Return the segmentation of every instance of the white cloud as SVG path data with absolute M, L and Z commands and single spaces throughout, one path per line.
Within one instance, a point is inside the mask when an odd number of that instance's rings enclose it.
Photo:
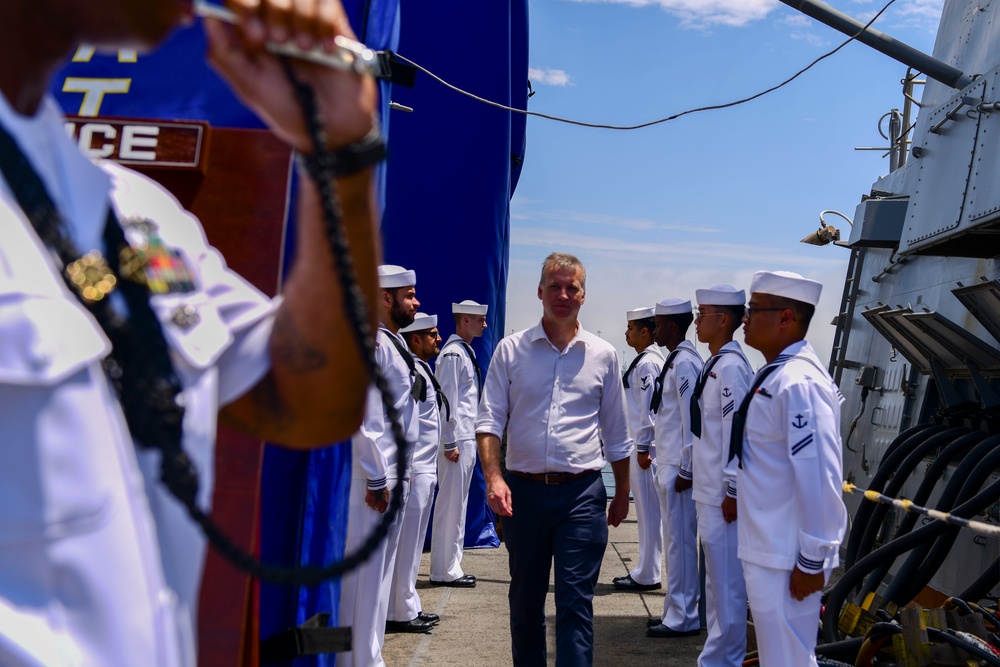
M 571 79 L 568 73 L 561 69 L 529 67 L 528 73 L 528 77 L 532 82 L 540 84 L 563 87 L 567 86 L 571 84 Z
M 825 38 L 813 33 L 794 30 L 789 33 L 789 36 L 793 39 L 799 41 L 803 41 L 811 45 L 818 47 L 828 46 L 831 43 Z
M 603 260 L 654 264 L 666 263 L 671 265 L 700 266 L 724 264 L 732 268 L 747 266 L 760 268 L 764 266 L 782 266 L 799 270 L 828 268 L 840 262 L 836 255 L 830 254 L 830 259 L 818 259 L 810 253 L 790 253 L 787 247 L 735 242 L 685 241 L 656 242 L 648 240 L 635 241 L 612 237 L 582 235 L 578 229 L 570 233 L 564 230 L 511 227 L 511 245 L 529 248 L 546 248 L 587 255 Z
M 716 25 L 731 26 L 742 26 L 762 18 L 778 5 L 778 0 L 573 0 L 577 2 L 601 2 L 630 5 L 634 7 L 657 6 L 680 19 L 683 27 L 702 28 Z
M 526 211 L 521 207 L 528 202 L 514 200 L 512 204 L 512 219 L 528 221 L 565 222 L 574 225 L 582 224 L 606 226 L 621 230 L 642 231 L 673 231 L 699 233 L 718 233 L 720 229 L 693 223 L 681 222 L 661 222 L 645 218 L 630 218 L 621 216 L 585 213 L 574 211 L 557 210 L 553 211 Z
M 790 27 L 799 28 L 808 27 L 814 24 L 814 20 L 804 14 L 796 12 L 782 16 L 777 22 L 777 24 Z
M 898 7 L 897 11 L 900 15 L 907 16 L 917 16 L 930 19 L 939 20 L 943 9 L 944 0 L 910 0 L 910 1 Z

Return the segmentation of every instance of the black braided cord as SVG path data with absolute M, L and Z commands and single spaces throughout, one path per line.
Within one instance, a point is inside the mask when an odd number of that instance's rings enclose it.
M 191 516 L 200 526 L 211 543 L 227 560 L 255 577 L 274 583 L 290 585 L 313 585 L 327 579 L 341 576 L 361 565 L 386 538 L 390 527 L 402 508 L 402 482 L 407 472 L 406 459 L 409 446 L 388 385 L 375 359 L 375 340 L 367 319 L 367 302 L 359 286 L 348 240 L 344 233 L 338 195 L 333 177 L 335 160 L 327 146 L 325 132 L 313 90 L 297 78 L 288 60 L 283 58 L 282 63 L 302 109 L 312 144 L 313 156 L 303 161 L 320 194 L 324 223 L 334 261 L 344 289 L 345 311 L 353 330 L 358 347 L 382 399 L 398 450 L 396 470 L 398 482 L 392 490 L 388 507 L 377 525 L 356 552 L 345 555 L 341 561 L 322 566 L 304 565 L 289 567 L 264 563 L 232 541 L 195 503 L 181 499 Z

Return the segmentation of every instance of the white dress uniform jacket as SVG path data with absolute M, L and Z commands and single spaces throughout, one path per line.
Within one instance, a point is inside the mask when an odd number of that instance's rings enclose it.
M 739 556 L 742 560 L 750 606 L 758 631 L 758 646 L 761 660 L 771 664 L 815 665 L 816 626 L 822 597 L 818 591 L 800 601 L 790 597 L 789 586 L 790 571 L 796 566 L 806 573 L 824 572 L 827 577 L 839 561 L 839 546 L 846 530 L 847 514 L 842 498 L 842 456 L 839 424 L 842 396 L 808 343 L 801 341 L 786 348 L 773 362 L 758 372 L 758 378 L 771 366 L 778 366 L 759 386 L 749 404 L 742 450 L 743 465 L 739 473 L 738 516 Z
M 742 568 L 738 555 L 737 522 L 725 523 L 721 507 L 726 495 L 734 499 L 737 494 L 736 474 L 738 467 L 738 459 L 729 460 L 730 438 L 733 415 L 748 391 L 752 370 L 738 343 L 731 341 L 721 348 L 714 359 L 709 359 L 702 371 L 701 380 L 704 384 L 700 399 L 701 417 L 701 437 L 694 437 L 692 446 L 693 494 L 697 510 L 698 531 L 705 558 L 705 604 L 708 635 L 698 659 L 698 667 L 741 667 L 746 653 L 746 617 L 747 597 Z
M 452 334 L 442 348 L 436 363 L 436 376 L 451 405 L 451 418 L 442 422 L 441 436 L 443 447 L 452 450 L 460 440 L 475 440 L 475 424 L 478 411 L 480 395 L 476 371 L 472 359 L 464 347 L 465 343 L 457 334 Z
M 719 350 L 719 359 L 712 367 L 705 382 L 700 401 L 702 418 L 701 437 L 693 440 L 691 457 L 692 469 L 689 474 L 693 479 L 693 497 L 696 502 L 720 506 L 727 495 L 733 498 L 737 497 L 737 479 L 738 463 L 736 459 L 729 460 L 730 439 L 733 415 L 746 394 L 753 374 L 751 367 L 738 343 L 732 340 Z M 706 370 L 711 361 L 706 362 Z
M 353 552 L 361 546 L 383 516 L 365 503 L 366 491 L 403 485 L 404 503 L 381 546 L 359 567 L 346 575 L 342 581 L 339 621 L 341 625 L 353 625 L 353 651 L 338 654 L 338 663 L 358 667 L 385 665 L 381 655 L 391 582 L 408 488 L 408 479 L 397 480 L 398 451 L 380 393 L 371 385 L 361 428 L 352 438 L 352 480 L 349 494 L 348 523 L 345 545 L 346 552 Z M 390 337 L 407 350 L 400 336 L 381 326 L 377 334 L 375 356 L 388 384 L 391 396 L 402 421 L 411 456 L 419 434 L 416 402 L 411 394 L 414 380 L 410 367 Z
M 655 415 L 650 408 L 650 400 L 654 391 L 655 380 L 659 376 L 664 360 L 663 353 L 657 345 L 649 345 L 641 354 L 631 372 L 626 371 L 628 386 L 625 391 L 629 433 L 636 445 L 636 451 L 630 458 L 630 485 L 633 494 L 639 532 L 639 557 L 636 566 L 629 574 L 635 582 L 644 585 L 658 584 L 661 580 L 662 545 L 662 525 L 658 495 L 655 488 L 655 464 L 644 470 L 638 465 L 637 457 L 640 452 L 646 452 L 655 457 L 654 420 Z
M 701 594 L 698 573 L 697 524 L 695 505 L 689 489 L 680 493 L 675 491 L 674 483 L 682 468 L 690 470 L 690 399 L 703 364 L 700 356 L 690 341 L 683 341 L 677 347 L 664 375 L 662 385 L 662 398 L 655 420 L 655 438 L 657 445 L 657 466 L 655 476 L 665 543 L 667 578 L 662 623 L 672 630 L 683 632 L 699 628 L 698 603 Z
M 480 396 L 479 382 L 474 359 L 474 353 L 458 334 L 452 334 L 442 348 L 436 363 L 436 376 L 451 407 L 450 418 L 442 422 L 442 450 L 438 460 L 438 491 L 433 518 L 430 566 L 430 580 L 440 582 L 453 581 L 466 575 L 461 565 L 463 553 L 468 497 L 477 457 L 475 426 Z M 453 462 L 444 457 L 444 451 L 459 451 L 459 461 Z
M 194 618 L 206 543 L 183 509 L 158 482 L 158 454 L 137 451 L 100 363 L 111 347 L 99 325 L 66 289 L 50 252 L 43 247 L 4 183 L 0 188 L 0 437 L 5 449 L 0 475 L 0 663 L 7 667 L 58 665 L 113 667 L 196 665 Z M 274 304 L 227 268 L 221 256 L 208 245 L 200 226 L 171 195 L 147 178 L 107 162 L 95 167 L 67 138 L 60 112 L 50 98 L 33 119 L 17 116 L 0 96 L 0 118 L 41 176 L 81 253 L 100 248 L 109 200 L 121 218 L 140 216 L 155 223 L 163 243 L 179 251 L 196 277 L 196 291 L 155 296 L 151 304 L 159 317 L 184 389 L 184 445 L 201 473 L 200 505 L 207 508 L 211 498 L 217 408 L 239 397 L 263 377 L 270 365 L 267 348 Z M 198 316 L 182 327 L 172 322 L 171 314 L 181 306 L 192 306 Z
M 801 341 L 785 349 L 774 361 L 781 366 L 765 380 L 751 400 L 747 414 L 742 467 L 739 473 L 739 555 L 743 561 L 775 569 L 790 570 L 797 565 L 804 572 L 812 574 L 839 565 L 839 547 L 846 529 L 847 513 L 842 498 L 842 455 L 840 431 L 840 407 L 843 397 L 808 343 Z
M 662 391 L 662 400 L 654 422 L 657 461 L 658 465 L 669 464 L 690 471 L 690 449 L 691 439 L 689 423 L 691 395 L 703 365 L 702 359 L 692 343 L 685 340 L 678 345 L 679 352 L 674 357 L 671 368 L 664 377 Z
M 387 620 L 405 622 L 415 619 L 423 609 L 415 585 L 429 521 L 434 489 L 437 477 L 437 462 L 440 439 L 441 414 L 439 410 L 440 399 L 432 381 L 433 375 L 429 366 L 423 360 L 415 359 L 417 370 L 424 376 L 427 389 L 426 400 L 418 403 L 419 433 L 411 467 L 409 492 L 403 516 L 387 614 Z

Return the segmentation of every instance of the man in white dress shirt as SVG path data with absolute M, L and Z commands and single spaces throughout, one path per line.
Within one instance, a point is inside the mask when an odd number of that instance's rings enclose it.
M 761 271 L 754 275 L 744 325 L 745 343 L 762 352 L 767 363 L 756 375 L 734 418 L 731 455 L 740 460 L 738 504 L 739 557 L 742 561 L 761 663 L 772 665 L 817 665 L 815 650 L 822 588 L 839 561 L 839 548 L 847 527 L 847 513 L 842 497 L 842 455 L 840 429 L 840 406 L 844 399 L 805 337 L 823 285 L 794 273 Z
M 663 529 L 660 514 L 659 499 L 654 485 L 655 463 L 655 447 L 653 434 L 654 416 L 650 406 L 655 380 L 660 374 L 664 359 L 660 348 L 652 341 L 655 327 L 654 308 L 648 307 L 627 311 L 626 343 L 638 354 L 623 374 L 629 430 L 636 447 L 630 466 L 630 487 L 633 494 L 639 532 L 639 558 L 637 564 L 627 575 L 615 578 L 612 583 L 616 589 L 627 591 L 647 591 L 661 588 L 662 540 Z
M 657 449 L 656 488 L 659 495 L 665 542 L 667 581 L 663 610 L 660 619 L 648 619 L 647 637 L 668 638 L 695 636 L 701 631 L 698 608 L 700 589 L 698 574 L 697 528 L 695 508 L 690 489 L 690 481 L 681 476 L 681 469 L 690 470 L 691 439 L 689 423 L 691 395 L 702 367 L 702 361 L 693 344 L 685 339 L 693 319 L 691 301 L 668 297 L 654 307 L 656 323 L 654 334 L 656 343 L 668 349 L 669 353 L 655 384 L 652 406 L 656 414 L 654 430 Z
M 391 585 L 386 625 L 386 632 L 425 633 L 440 621 L 439 615 L 423 611 L 420 598 L 415 586 L 429 522 L 434 489 L 437 478 L 437 461 L 440 444 L 441 423 L 450 416 L 450 407 L 428 363 L 439 355 L 441 339 L 437 327 L 437 316 L 417 313 L 412 324 L 399 330 L 415 358 L 417 370 L 424 378 L 425 393 L 420 397 L 418 404 L 419 434 L 414 450 L 409 475 L 409 490 L 404 512 Z
M 92 163 L 66 135 L 63 116 L 49 95 L 52 76 L 81 43 L 149 49 L 191 18 L 191 3 L 172 0 L 54 0 L 50 2 L 8 2 L 0 4 L 0 124 L 5 135 L 0 192 L 0 333 L 4 350 L 0 364 L 0 442 L 4 442 L 4 464 L 0 468 L 0 663 L 7 667 L 69 664 L 108 667 L 194 667 L 196 659 L 195 620 L 206 542 L 181 505 L 160 483 L 160 451 L 137 447 L 142 435 L 121 405 L 148 395 L 133 389 L 163 377 L 118 375 L 131 349 L 147 360 L 158 347 L 176 375 L 184 408 L 178 443 L 199 468 L 201 486 L 197 502 L 207 509 L 211 497 L 216 423 L 219 418 L 255 437 L 299 447 L 322 446 L 348 436 L 360 423 L 368 376 L 343 310 L 344 296 L 325 235 L 316 185 L 303 173 L 296 208 L 300 242 L 282 302 L 273 302 L 227 268 L 198 223 L 168 192 L 144 176 L 109 162 Z M 263 52 L 264 38 L 274 29 L 300 45 L 319 46 L 335 34 L 353 36 L 338 1 L 324 14 L 269 1 L 240 4 L 244 28 L 206 21 L 209 53 L 219 72 L 284 142 L 310 153 L 298 106 L 279 61 Z M 170 291 L 128 301 L 130 326 L 147 317 L 135 347 L 112 344 L 109 321 L 64 281 L 65 254 L 99 252 L 103 258 L 116 258 L 121 244 L 103 239 L 106 233 L 133 243 L 156 236 L 189 279 L 168 282 Z M 296 63 L 296 74 L 316 88 L 330 149 L 336 151 L 360 140 L 372 127 L 377 92 L 370 79 Z M 375 298 L 378 231 L 370 167 L 337 179 L 354 261 L 366 299 Z M 137 292 L 129 276 L 121 276 L 105 303 L 119 317 L 122 294 Z
M 705 559 L 705 604 L 708 633 L 704 647 L 698 659 L 698 667 L 741 667 L 746 653 L 747 600 L 742 568 L 737 551 L 736 461 L 728 458 L 733 413 L 747 392 L 752 370 L 738 343 L 732 338 L 742 321 L 745 307 L 745 292 L 728 285 L 716 285 L 710 288 L 696 290 L 698 314 L 695 320 L 698 341 L 708 345 L 711 354 L 700 375 L 691 399 L 692 469 L 681 474 L 693 477 L 692 496 L 696 504 L 699 536 Z
M 509 597 L 513 664 L 518 667 L 546 665 L 545 602 L 552 564 L 555 559 L 556 661 L 559 665 L 590 665 L 593 661 L 593 596 L 608 538 L 608 525 L 618 526 L 627 515 L 629 500 L 629 457 L 632 447 L 627 428 L 618 356 L 612 345 L 582 329 L 577 318 L 585 299 L 586 272 L 579 260 L 572 255 L 553 253 L 544 260 L 538 292 L 544 311 L 539 325 L 502 339 L 491 361 L 476 429 L 490 508 L 502 518 L 511 578 Z M 615 477 L 615 494 L 609 505 L 600 471 L 609 460 Z M 506 478 L 501 474 L 500 446 L 505 427 L 507 431 Z
M 438 490 L 432 526 L 430 569 L 431 585 L 467 588 L 476 586 L 476 576 L 464 572 L 461 566 L 463 551 L 468 497 L 476 460 L 475 424 L 482 387 L 481 370 L 471 345 L 473 339 L 481 336 L 486 327 L 487 305 L 467 300 L 452 305 L 456 331 L 444 345 L 436 366 L 436 376 L 452 408 L 451 417 L 442 423 L 442 445 L 438 463 Z
M 393 522 L 386 538 L 361 566 L 344 576 L 342 580 L 339 621 L 341 626 L 352 626 L 352 651 L 338 654 L 338 664 L 366 667 L 385 665 L 380 652 L 384 639 L 391 582 L 408 489 L 409 479 L 397 479 L 398 449 L 380 392 L 372 383 L 361 428 L 352 438 L 352 472 L 345 551 L 349 553 L 357 550 L 379 522 L 388 505 L 390 493 L 397 483 L 403 486 L 403 509 Z M 419 425 L 417 400 L 426 393 L 425 381 L 398 331 L 413 322 L 419 303 L 415 295 L 416 273 L 396 265 L 378 266 L 380 292 L 378 302 L 380 321 L 376 341 L 376 360 L 383 374 L 410 447 L 407 454 L 412 457 L 412 445 L 418 441 Z

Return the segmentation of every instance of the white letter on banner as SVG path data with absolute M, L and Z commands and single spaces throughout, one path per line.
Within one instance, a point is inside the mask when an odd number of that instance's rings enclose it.
M 63 87 L 63 92 L 83 93 L 84 95 L 78 114 L 84 117 L 94 117 L 98 115 L 105 94 L 127 93 L 130 87 L 131 79 L 108 79 L 68 77 L 65 81 Z
M 152 161 L 156 159 L 156 149 L 158 142 L 157 138 L 161 129 L 157 126 L 131 126 L 124 126 L 119 158 L 125 160 L 145 160 Z M 139 148 L 151 148 L 155 150 L 139 150 Z
M 107 158 L 112 156 L 114 152 L 114 140 L 117 134 L 115 128 L 107 124 L 96 124 L 87 123 L 80 126 L 79 146 L 86 154 L 93 158 Z M 107 141 L 97 147 L 93 146 L 94 135 L 99 135 L 104 137 Z
M 90 62 L 95 52 L 95 47 L 90 45 L 82 44 L 78 48 L 72 59 L 72 62 Z M 118 62 L 123 63 L 133 63 L 137 62 L 137 49 L 118 49 Z

